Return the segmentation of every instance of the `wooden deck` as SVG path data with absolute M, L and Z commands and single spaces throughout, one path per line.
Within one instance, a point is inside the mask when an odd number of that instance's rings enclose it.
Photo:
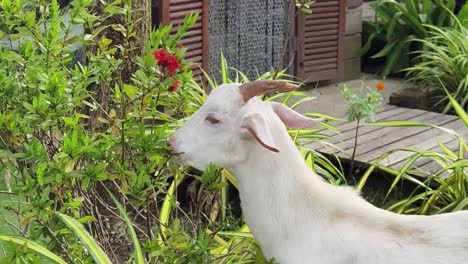
M 391 150 L 402 148 L 411 148 L 441 152 L 442 151 L 437 142 L 439 141 L 445 144 L 449 147 L 454 150 L 458 148 L 458 141 L 456 136 L 438 129 L 427 127 L 381 127 L 364 125 L 359 128 L 358 140 L 355 158 L 356 162 L 369 164 L 374 162 L 383 154 Z M 391 120 L 404 120 L 420 122 L 439 126 L 453 130 L 466 139 L 468 136 L 468 130 L 457 116 L 447 115 L 415 109 L 411 109 L 393 106 L 389 105 L 385 105 L 384 110 L 377 114 L 376 121 Z M 319 133 L 330 135 L 334 135 L 333 140 L 326 140 L 305 145 L 308 147 L 324 154 L 334 154 L 343 159 L 350 159 L 352 155 L 355 138 L 355 134 L 356 122 L 348 123 L 349 122 L 331 123 L 339 128 L 339 132 L 328 129 L 321 130 Z M 396 151 L 383 160 L 380 164 L 386 166 L 398 169 L 402 168 L 408 160 L 406 159 L 415 153 L 406 151 Z M 440 169 L 439 165 L 428 158 L 421 158 L 416 161 L 415 166 L 425 171 L 432 173 Z M 332 143 L 335 147 L 331 147 L 328 143 Z

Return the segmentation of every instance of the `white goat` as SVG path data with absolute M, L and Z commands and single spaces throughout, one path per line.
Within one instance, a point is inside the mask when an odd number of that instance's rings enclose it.
M 261 245 L 266 257 L 273 258 L 280 263 L 355 264 L 423 264 L 434 263 L 455 264 L 468 263 L 468 211 L 431 216 L 416 216 L 400 215 L 377 208 L 364 200 L 350 188 L 333 186 L 325 182 L 308 168 L 284 126 L 295 128 L 308 127 L 319 121 L 302 116 L 282 104 L 262 101 L 255 96 L 266 92 L 292 90 L 298 87 L 286 83 L 271 81 L 257 81 L 246 84 L 226 84 L 214 89 L 204 104 L 169 141 L 182 162 L 202 170 L 210 163 L 229 169 L 238 181 L 243 212 L 251 231 Z

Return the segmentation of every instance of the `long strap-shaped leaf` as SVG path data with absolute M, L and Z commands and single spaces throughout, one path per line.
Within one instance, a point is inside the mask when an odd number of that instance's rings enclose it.
M 118 208 L 118 209 L 120 213 L 121 217 L 123 217 L 126 223 L 131 236 L 133 245 L 134 247 L 134 263 L 137 264 L 145 264 L 144 256 L 143 255 L 139 240 L 137 236 L 131 220 L 126 212 L 123 207 L 111 192 L 103 185 L 106 189 L 108 193 L 111 197 Z
M 181 183 L 184 178 L 185 178 L 185 174 L 182 174 L 178 171 L 176 171 L 176 176 L 174 180 L 171 184 L 167 192 L 162 205 L 160 212 L 159 223 L 160 221 L 160 229 L 157 241 L 159 245 L 163 245 L 163 238 L 165 238 L 166 231 L 169 224 L 169 221 L 171 213 L 173 209 L 173 205 L 175 204 L 175 194 L 176 186 Z
M 55 254 L 50 251 L 46 248 L 35 242 L 22 237 L 7 235 L 0 235 L 0 240 L 5 241 L 16 244 L 20 246 L 26 246 L 28 249 L 33 251 L 55 262 L 56 263 L 62 264 L 66 264 L 66 262 L 61 258 Z
M 112 263 L 108 256 L 104 251 L 98 244 L 95 239 L 91 236 L 81 223 L 80 223 L 75 219 L 62 213 L 58 212 L 56 213 L 62 221 L 66 224 L 68 228 L 74 232 L 74 233 L 80 240 L 83 244 L 85 248 L 89 251 L 93 258 L 96 263 L 101 264 L 112 264 Z

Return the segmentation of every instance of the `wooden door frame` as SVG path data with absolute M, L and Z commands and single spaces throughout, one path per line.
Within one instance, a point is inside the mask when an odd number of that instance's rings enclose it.
M 305 37 L 305 14 L 301 13 L 298 14 L 295 23 L 296 21 L 295 33 L 296 31 L 296 61 L 295 65 L 296 69 L 296 76 L 302 79 L 306 82 L 322 81 L 327 80 L 339 80 L 343 78 L 344 74 L 344 52 L 345 34 L 346 14 L 347 0 L 339 0 L 338 23 L 338 45 L 337 66 L 337 70 L 329 71 L 328 73 L 324 71 L 322 72 L 318 72 L 320 76 L 305 76 L 304 69 L 304 57 L 305 49 L 304 45 Z M 314 4 L 312 4 L 312 13 L 314 8 Z

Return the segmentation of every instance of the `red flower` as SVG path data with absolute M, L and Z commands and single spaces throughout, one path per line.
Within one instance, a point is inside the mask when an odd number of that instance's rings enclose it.
M 158 65 L 163 66 L 161 67 L 167 68 L 168 72 L 172 75 L 176 73 L 177 70 L 181 68 L 181 66 L 179 62 L 176 57 L 172 54 L 163 49 L 159 49 L 154 51 L 153 50 L 153 55 Z
M 180 84 L 180 80 L 175 80 L 169 89 L 171 92 L 174 92 L 179 88 Z
M 167 68 L 171 75 L 175 74 L 175 73 L 181 66 L 177 59 L 176 59 L 171 53 L 172 57 L 168 58 L 167 63 Z
M 166 57 L 166 53 L 167 53 L 166 51 L 162 49 L 158 49 L 153 51 L 153 55 L 155 59 L 158 63 L 158 64 L 163 61 L 164 61 Z

